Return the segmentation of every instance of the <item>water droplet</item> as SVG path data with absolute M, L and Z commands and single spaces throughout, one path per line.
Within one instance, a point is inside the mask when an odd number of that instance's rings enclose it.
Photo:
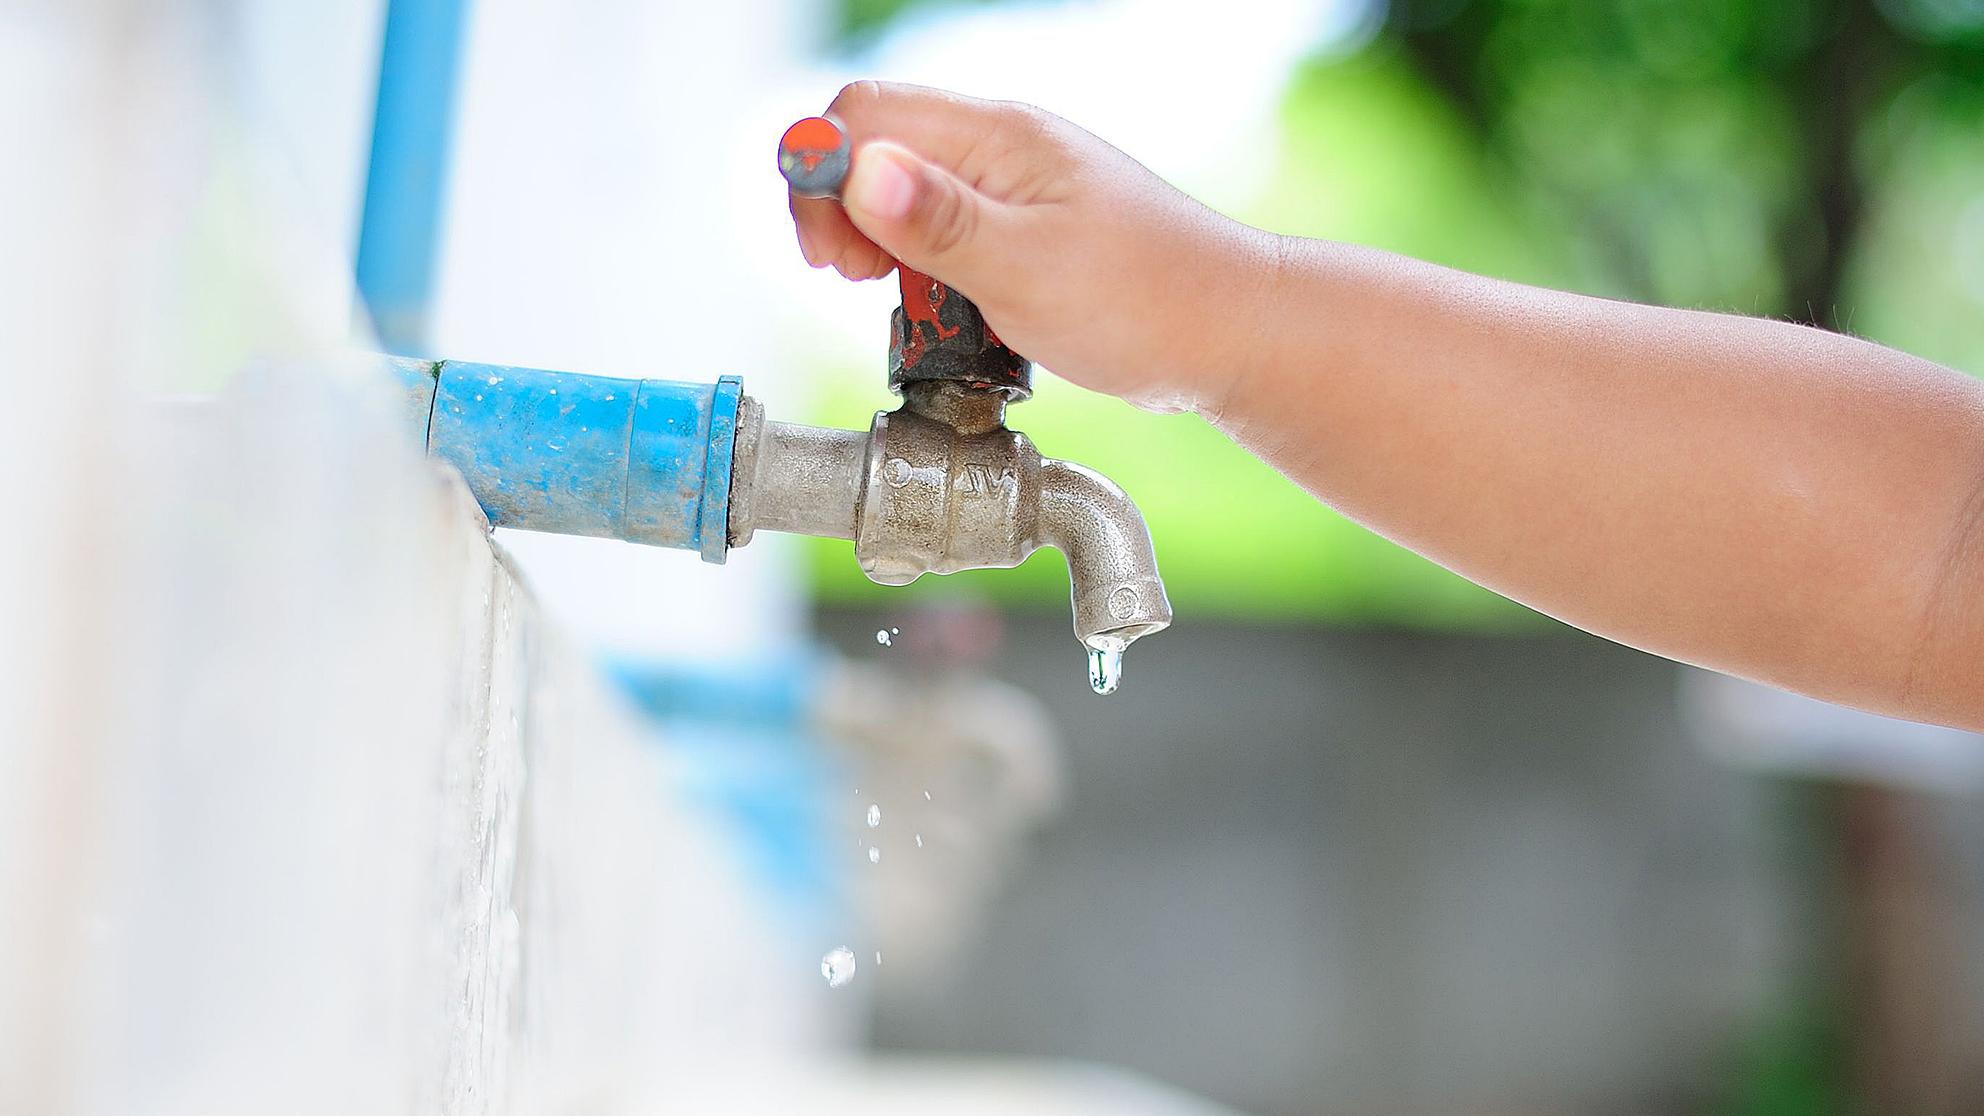
M 867 825 L 871 828 L 879 827 L 881 819 L 881 811 L 878 804 L 870 804 L 867 811 L 866 818 Z
M 878 967 L 882 964 L 882 955 L 881 951 L 877 950 L 874 955 L 875 963 Z
M 920 848 L 924 847 L 924 841 L 920 834 L 915 834 L 915 843 L 916 847 Z
M 1126 645 L 1121 640 L 1099 635 L 1093 639 L 1088 648 L 1089 662 L 1089 679 L 1092 690 L 1099 695 L 1107 695 L 1116 691 L 1120 684 L 1121 678 L 1123 649 Z
M 923 796 L 927 802 L 932 800 L 931 792 L 927 789 L 923 791 Z
M 891 632 L 886 629 L 878 629 L 875 635 L 876 642 L 882 646 L 892 646 Z
M 868 850 L 868 858 L 871 864 L 878 864 L 881 857 L 881 852 L 879 848 L 871 845 Z
M 851 950 L 843 946 L 834 948 L 822 957 L 820 971 L 831 988 L 842 988 L 852 980 L 856 970 L 856 960 Z

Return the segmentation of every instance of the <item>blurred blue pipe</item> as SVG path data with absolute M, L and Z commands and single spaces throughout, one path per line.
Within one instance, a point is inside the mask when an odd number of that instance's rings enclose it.
M 629 699 L 652 719 L 735 727 L 748 726 L 773 732 L 802 734 L 811 730 L 811 717 L 827 675 L 825 658 L 816 653 L 786 654 L 748 663 L 728 662 L 717 664 L 646 659 L 617 659 L 606 662 L 606 671 Z
M 356 264 L 357 287 L 384 348 L 397 355 L 423 355 L 431 309 L 468 0 L 388 0 L 373 132 Z
M 844 847 L 832 839 L 844 832 L 844 801 L 826 788 L 845 788 L 853 777 L 833 751 L 817 742 L 811 714 L 830 678 L 830 661 L 822 654 L 798 653 L 747 662 L 710 663 L 622 659 L 606 663 L 607 673 L 658 730 L 657 743 L 679 762 L 673 769 L 691 800 L 716 811 L 732 828 L 733 850 L 751 870 L 751 875 L 803 931 L 826 927 L 844 919 L 851 899 Z

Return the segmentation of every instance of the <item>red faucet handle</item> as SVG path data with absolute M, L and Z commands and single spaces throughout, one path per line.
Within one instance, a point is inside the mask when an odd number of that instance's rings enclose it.
M 838 196 L 851 165 L 851 142 L 844 128 L 830 117 L 819 116 L 801 119 L 790 126 L 781 137 L 778 150 L 779 169 L 794 194 L 804 197 L 817 198 Z
M 909 382 L 947 380 L 1005 392 L 1013 400 L 1030 395 L 1030 363 L 1004 345 L 972 302 L 931 277 L 898 263 L 901 304 L 892 316 L 889 370 L 889 387 L 898 391 Z M 828 116 L 802 118 L 787 129 L 778 143 L 778 165 L 793 195 L 811 198 L 838 197 L 851 167 L 851 141 L 843 125 Z

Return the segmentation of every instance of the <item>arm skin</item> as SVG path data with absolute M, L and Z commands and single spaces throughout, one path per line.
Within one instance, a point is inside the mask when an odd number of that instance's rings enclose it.
M 843 202 L 793 199 L 801 247 L 809 262 L 857 279 L 884 277 L 899 259 L 964 291 L 1008 342 L 1068 379 L 1157 410 L 1193 409 L 1321 499 L 1383 534 L 1482 584 L 1571 624 L 1652 652 L 1878 712 L 1984 730 L 1984 384 L 1920 359 L 1850 338 L 1787 323 L 1615 302 L 1495 281 L 1356 246 L 1276 236 L 1231 221 L 1193 202 L 1099 139 L 1038 109 L 868 81 L 847 87 L 830 110 L 848 125 L 857 147 Z
M 1984 383 L 1860 340 L 1782 322 L 1627 304 L 1494 281 L 1378 252 L 1313 241 L 1278 240 L 1280 264 L 1265 296 L 1266 318 L 1237 373 L 1208 389 L 1208 417 L 1235 439 L 1347 515 L 1477 582 L 1574 625 L 1659 654 L 1884 713 L 1984 730 Z

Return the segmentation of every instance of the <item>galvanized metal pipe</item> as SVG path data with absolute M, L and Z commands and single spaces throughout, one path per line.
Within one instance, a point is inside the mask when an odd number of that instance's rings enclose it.
M 741 406 L 730 519 L 731 545 L 745 546 L 759 529 L 852 540 L 856 537 L 857 516 L 868 453 L 869 433 L 767 421 L 758 402 L 747 397 Z

